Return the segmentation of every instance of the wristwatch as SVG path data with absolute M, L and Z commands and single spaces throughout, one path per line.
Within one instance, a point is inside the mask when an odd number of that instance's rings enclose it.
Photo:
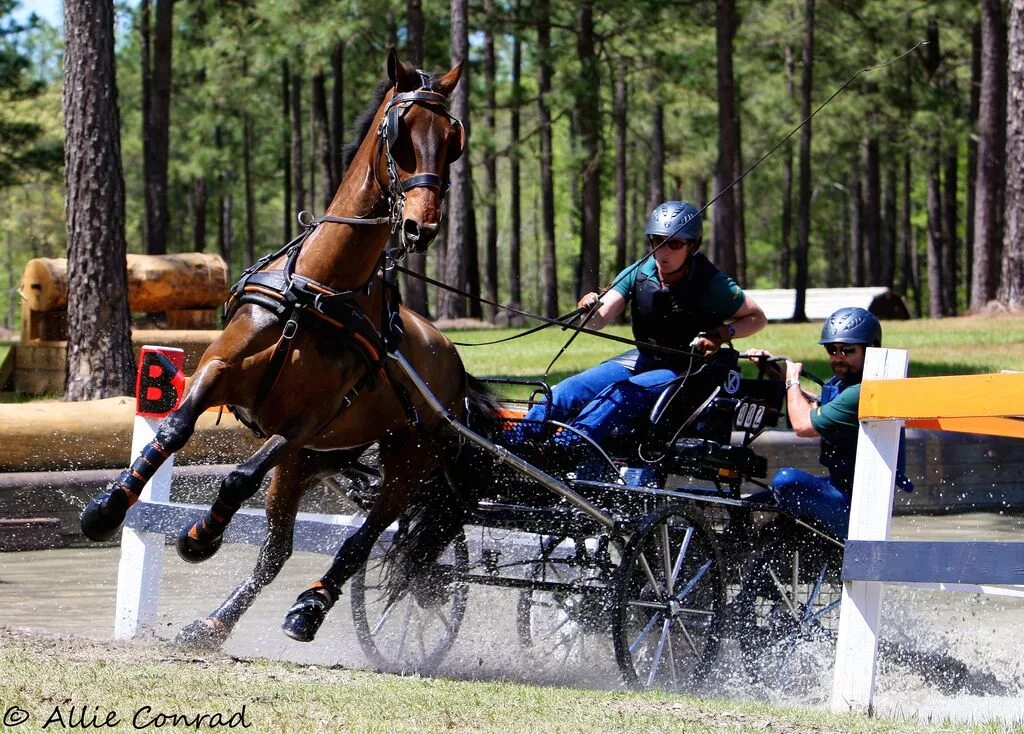
M 720 335 L 723 329 L 725 333 L 724 336 L 721 336 L 722 341 L 726 341 L 730 340 L 734 338 L 736 334 L 736 330 L 733 324 L 729 323 L 730 324 L 724 324 L 720 327 L 718 331 Z
M 794 386 L 799 386 L 800 382 L 798 377 L 797 379 L 787 379 L 784 384 L 787 391 Z

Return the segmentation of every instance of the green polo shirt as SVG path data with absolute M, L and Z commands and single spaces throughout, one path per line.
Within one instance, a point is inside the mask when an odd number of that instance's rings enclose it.
M 835 399 L 824 405 L 820 405 L 811 411 L 810 416 L 811 423 L 818 434 L 836 443 L 844 440 L 856 442 L 859 428 L 858 414 L 861 385 L 857 384 L 844 389 Z

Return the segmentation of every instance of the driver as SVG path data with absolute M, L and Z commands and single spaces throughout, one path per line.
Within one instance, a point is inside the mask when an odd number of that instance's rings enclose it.
M 598 330 L 619 318 L 630 301 L 633 333 L 637 341 L 711 356 L 726 341 L 755 334 L 766 325 L 764 311 L 732 279 L 717 269 L 699 250 L 702 237 L 702 222 L 698 209 L 688 202 L 668 201 L 653 209 L 645 230 L 653 254 L 625 268 L 603 296 L 591 291 L 579 300 L 579 308 L 598 307 L 586 326 Z M 633 429 L 640 418 L 651 411 L 662 389 L 674 379 L 703 364 L 692 356 L 665 355 L 644 345 L 595 366 L 554 386 L 550 418 L 566 423 L 600 444 L 613 436 Z M 539 422 L 545 418 L 545 406 L 536 404 L 524 418 Z
M 825 347 L 834 376 L 822 386 L 820 398 L 809 394 L 800 389 L 801 363 L 785 360 L 785 388 L 789 420 L 797 436 L 821 438 L 819 463 L 828 470 L 828 477 L 818 477 L 792 467 L 782 467 L 773 477 L 770 491 L 753 495 L 749 499 L 761 502 L 773 496 L 778 505 L 799 516 L 812 517 L 836 537 L 845 538 L 847 534 L 859 425 L 858 415 L 860 388 L 867 346 L 881 347 L 882 326 L 875 316 L 863 308 L 845 307 L 834 312 L 824 323 L 819 343 Z M 902 472 L 902 445 L 896 482 L 905 491 L 913 491 L 913 485 Z M 762 350 L 749 350 L 745 355 L 756 360 L 771 358 L 770 354 Z

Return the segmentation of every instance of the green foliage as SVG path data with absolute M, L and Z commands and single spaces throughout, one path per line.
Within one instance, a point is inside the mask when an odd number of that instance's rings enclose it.
M 63 159 L 62 144 L 46 135 L 47 131 L 36 110 L 26 103 L 35 102 L 46 90 L 45 82 L 36 76 L 28 48 L 52 43 L 52 36 L 40 31 L 40 22 L 32 15 L 26 24 L 17 24 L 10 15 L 17 6 L 16 0 L 0 0 L 0 190 L 24 182 L 35 172 L 53 171 L 59 168 Z
M 406 46 L 405 2 L 339 2 L 178 0 L 174 6 L 170 157 L 170 249 L 192 250 L 198 215 L 192 193 L 200 180 L 208 191 L 204 248 L 214 250 L 230 228 L 235 246 L 227 254 L 235 274 L 244 266 L 245 212 L 242 129 L 247 118 L 254 128 L 252 162 L 257 255 L 271 250 L 289 235 L 282 228 L 284 163 L 291 126 L 282 109 L 282 65 L 300 76 L 304 120 L 309 120 L 310 76 L 323 67 L 331 94 L 330 53 L 337 43 L 344 47 L 344 128 L 360 116 L 384 70 L 386 48 Z M 849 188 L 866 135 L 879 139 L 883 180 L 898 176 L 905 154 L 912 166 L 912 220 L 915 246 L 923 252 L 926 175 L 937 145 L 959 144 L 961 168 L 959 199 L 965 201 L 972 22 L 977 4 L 960 0 L 904 5 L 878 0 L 817 4 L 813 104 L 821 103 L 857 70 L 893 58 L 926 37 L 930 24 L 938 27 L 938 66 L 926 66 L 926 47 L 891 65 L 864 73 L 813 120 L 810 286 L 845 284 L 849 273 Z M 641 251 L 651 150 L 651 111 L 655 101 L 664 105 L 667 196 L 691 199 L 709 196 L 717 155 L 716 41 L 715 4 L 617 0 L 595 4 L 599 85 L 582 90 L 577 47 L 578 2 L 551 0 L 553 88 L 548 102 L 553 118 L 556 231 L 560 301 L 563 309 L 576 301 L 572 292 L 579 253 L 579 176 L 581 151 L 572 119 L 579 95 L 598 95 L 603 141 L 600 165 L 602 184 L 601 283 L 614 278 L 615 200 L 611 91 L 614 67 L 624 62 L 629 97 L 627 236 L 631 255 Z M 508 161 L 517 156 L 522 166 L 522 279 L 526 309 L 537 310 L 541 304 L 539 154 L 535 1 L 497 0 L 470 6 L 470 160 L 475 171 L 479 206 L 482 153 L 491 146 L 498 151 L 499 299 L 508 298 Z M 0 211 L 0 223 L 12 239 L 14 269 L 32 254 L 62 254 L 64 237 L 57 168 L 44 174 L 31 165 L 60 150 L 60 40 L 55 30 L 38 22 L 25 32 L 0 34 L 0 68 L 18 69 L 0 78 L 38 96 L 19 101 L 0 88 L 0 122 L 23 134 L 34 131 L 36 145 L 8 147 L 9 135 L 0 136 L 0 187 L 6 170 L 19 184 L 0 193 L 10 206 Z M 744 167 L 750 165 L 798 125 L 804 4 L 795 0 L 739 0 L 734 65 L 739 95 Z M 129 251 L 142 252 L 141 55 L 137 3 L 120 6 L 116 46 Z M 784 147 L 743 180 L 748 263 L 745 287 L 778 286 Z M 448 2 L 424 0 L 426 69 L 436 71 L 450 67 Z M 483 130 L 482 33 L 485 22 L 496 28 L 498 124 L 494 141 Z M 523 41 L 520 149 L 510 148 L 511 50 L 515 36 Z M 306 208 L 321 213 L 320 172 L 309 128 L 304 122 Z M 793 92 L 786 87 L 785 47 L 794 57 Z M 14 0 L 0 0 L 0 19 L 8 16 Z M 231 197 L 231 216 L 222 224 L 222 202 Z M 959 217 L 958 236 L 966 237 L 965 217 Z M 428 269 L 434 275 L 437 256 L 430 256 Z M 796 160 L 796 138 L 786 145 Z

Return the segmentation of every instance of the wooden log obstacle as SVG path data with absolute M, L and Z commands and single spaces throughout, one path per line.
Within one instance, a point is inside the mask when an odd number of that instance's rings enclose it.
M 934 589 L 1024 597 L 1024 542 L 894 542 L 888 540 L 901 430 L 903 426 L 936 430 L 986 434 L 1024 439 L 1024 373 L 907 379 L 908 353 L 902 350 L 868 348 L 859 409 L 860 426 L 848 537 L 844 554 L 842 598 L 831 702 L 834 711 L 871 712 L 872 706 L 881 608 L 885 584 L 915 585 Z
M 128 289 L 129 307 L 132 313 L 162 313 L 166 322 L 165 336 L 152 329 L 133 331 L 133 344 L 174 344 L 186 350 L 186 371 L 192 371 L 199 357 L 218 332 L 220 308 L 227 297 L 229 286 L 227 265 L 219 255 L 200 253 L 184 253 L 158 256 L 127 255 Z M 68 268 L 66 259 L 37 258 L 26 263 L 19 292 L 22 298 L 21 343 L 14 349 L 14 386 L 17 391 L 26 393 L 63 392 L 65 383 L 66 343 L 68 336 Z

